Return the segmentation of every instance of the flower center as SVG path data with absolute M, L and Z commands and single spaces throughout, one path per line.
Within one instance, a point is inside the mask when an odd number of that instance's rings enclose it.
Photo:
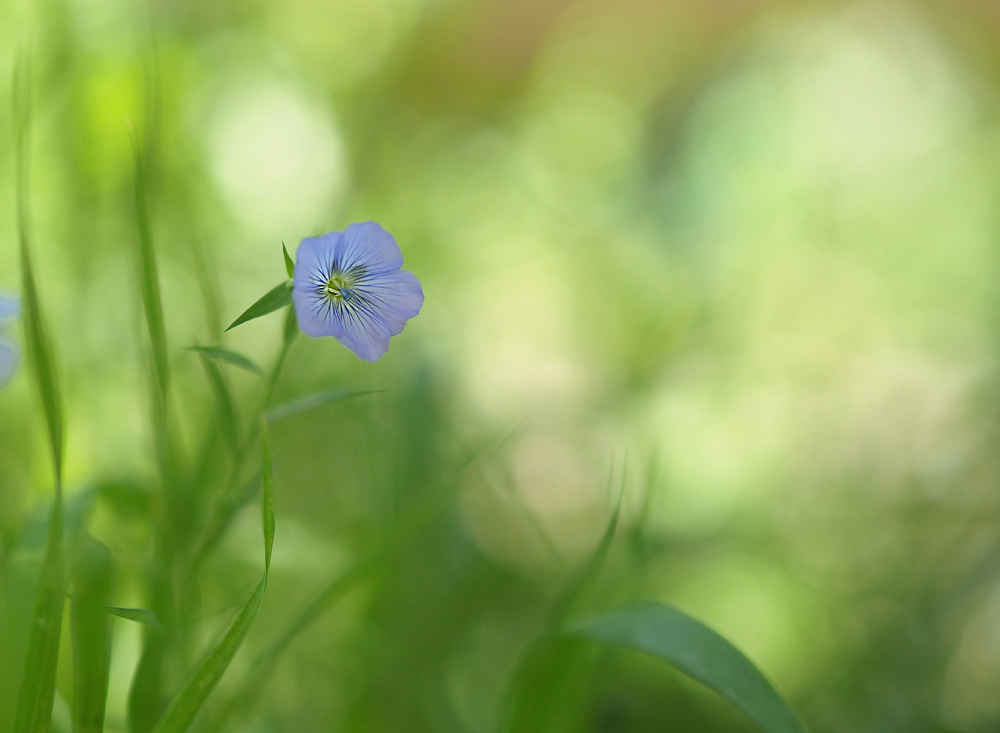
M 323 292 L 330 298 L 336 301 L 341 302 L 351 297 L 353 291 L 352 288 L 354 279 L 343 273 L 334 273 L 330 278 L 324 287 Z

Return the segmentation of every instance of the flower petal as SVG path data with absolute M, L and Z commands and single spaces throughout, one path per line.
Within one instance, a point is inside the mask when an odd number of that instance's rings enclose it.
M 344 332 L 344 325 L 329 299 L 320 292 L 301 290 L 297 287 L 291 292 L 299 327 L 306 335 L 315 338 L 330 336 L 339 338 Z
M 353 223 L 343 231 L 343 239 L 337 249 L 337 262 L 344 271 L 359 265 L 364 266 L 367 272 L 374 274 L 383 274 L 397 270 L 403 265 L 403 257 L 400 249 L 393 236 L 375 222 Z
M 390 334 L 388 324 L 376 313 L 369 310 L 363 310 L 343 319 L 344 331 L 343 335 L 337 338 L 340 342 L 354 352 L 359 358 L 371 362 L 375 362 L 385 354 L 389 347 Z
M 338 249 L 342 247 L 344 235 L 340 232 L 331 232 L 317 237 L 302 239 L 297 251 L 293 282 L 296 289 L 302 289 L 307 290 L 313 286 L 320 287 L 327 284 Z
M 19 362 L 19 355 L 17 349 L 11 344 L 5 340 L 0 340 L 0 387 L 5 386 L 13 377 L 16 372 Z
M 404 269 L 374 279 L 359 288 L 381 318 L 385 321 L 391 335 L 397 335 L 402 331 L 407 321 L 419 313 L 424 301 L 424 296 L 421 285 L 416 276 Z
M 310 337 L 339 336 L 343 333 L 343 327 L 333 315 L 329 301 L 322 291 L 329 279 L 337 247 L 342 242 L 343 236 L 340 232 L 332 232 L 319 237 L 303 239 L 298 247 L 294 272 L 292 297 L 300 329 Z

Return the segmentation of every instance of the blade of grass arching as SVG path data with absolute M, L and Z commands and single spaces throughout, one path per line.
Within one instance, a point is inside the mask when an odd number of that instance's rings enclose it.
M 239 367 L 263 377 L 265 376 L 264 369 L 244 355 L 224 347 L 218 346 L 211 347 L 203 346 L 191 346 L 186 349 L 192 351 L 206 357 L 231 364 Z
M 161 399 L 166 395 L 169 381 L 166 335 L 163 313 L 158 272 L 148 208 L 146 174 L 139 143 L 133 135 L 132 140 L 134 156 L 134 199 L 138 238 L 140 288 L 151 346 L 152 357 Z
M 42 315 L 30 251 L 31 247 L 31 230 L 29 192 L 29 136 L 31 120 L 30 73 L 26 52 L 19 58 L 15 69 L 13 114 L 15 127 L 16 185 L 18 232 L 20 248 L 22 276 L 22 304 L 28 360 L 43 406 L 58 490 L 61 486 L 64 439 L 61 396 L 55 375 L 55 368 L 46 327 Z
M 242 324 L 268 314 L 289 305 L 292 301 L 292 292 L 289 282 L 283 282 L 268 292 L 252 305 L 231 324 L 225 331 L 231 330 Z
M 222 492 L 216 496 L 208 511 L 208 517 L 193 545 L 184 574 L 189 579 L 197 570 L 209 549 L 218 541 L 238 511 L 252 495 L 249 490 L 241 490 L 240 478 L 243 467 L 243 458 L 248 449 L 257 440 L 259 427 L 263 423 L 254 419 L 246 436 L 240 444 L 240 450 L 233 462 L 232 473 Z M 262 400 L 258 415 L 266 414 L 284 363 L 298 332 L 294 308 L 289 308 L 285 320 L 282 346 L 273 366 L 267 377 Z
M 575 624 L 570 632 L 573 636 L 607 645 L 634 649 L 659 658 L 719 693 L 746 714 L 768 733 L 806 733 L 806 728 L 765 677 L 735 646 L 700 622 L 672 607 L 650 602 L 633 603 Z
M 164 667 L 167 656 L 167 634 L 150 626 L 146 626 L 143 631 L 142 652 L 131 683 L 128 700 L 128 727 L 131 733 L 150 733 L 162 713 L 164 702 Z M 161 555 L 166 552 L 159 538 L 153 538 L 157 544 L 154 548 L 154 557 L 150 572 L 151 604 L 158 616 L 171 611 L 172 598 L 170 584 L 170 563 Z M 172 629 L 171 620 L 164 616 L 163 623 Z
M 134 160 L 134 198 L 137 240 L 137 274 L 149 340 L 147 347 L 151 377 L 149 381 L 152 432 L 159 472 L 162 510 L 156 518 L 153 541 L 154 547 L 150 577 L 151 607 L 169 631 L 175 628 L 174 564 L 177 546 L 185 542 L 192 523 L 186 493 L 189 489 L 171 434 L 169 415 L 169 363 L 159 277 L 149 204 L 151 162 L 156 152 L 156 108 L 154 104 L 146 121 L 145 134 L 141 142 L 130 128 Z M 128 705 L 129 725 L 133 733 L 148 733 L 158 717 L 164 700 L 163 682 L 171 635 L 146 629 L 143 636 L 143 648 L 130 689 Z M 147 77 L 146 90 L 151 99 L 157 97 L 158 76 L 154 73 Z
M 24 323 L 29 365 L 43 405 L 52 456 L 55 493 L 47 545 L 40 578 L 34 618 L 29 639 L 25 669 L 18 695 L 13 728 L 14 733 L 25 733 L 48 730 L 55 693 L 56 673 L 65 591 L 63 544 L 62 468 L 63 464 L 63 428 L 61 402 L 46 327 L 42 316 L 30 253 L 29 168 L 28 160 L 30 120 L 30 73 L 25 52 L 17 61 L 14 74 L 13 114 L 15 131 L 16 185 L 19 243 L 21 256 Z
M 382 392 L 386 390 L 332 390 L 311 395 L 283 404 L 271 409 L 268 413 L 268 422 L 273 423 L 305 413 L 316 408 L 337 403 L 348 399 Z
M 227 701 L 203 729 L 203 733 L 218 733 L 229 729 L 228 724 L 231 718 L 238 713 L 246 714 L 250 711 L 264 688 L 279 658 L 294 638 L 333 605 L 368 578 L 378 565 L 370 559 L 357 562 L 338 575 L 288 624 L 283 632 L 257 657 L 238 692 Z
M 609 552 L 618 526 L 624 492 L 619 493 L 617 504 L 607 527 L 599 543 L 577 575 L 574 581 L 567 587 L 554 606 L 548 626 L 547 633 L 554 634 L 562 627 L 568 614 L 603 565 Z
M 266 423 L 262 423 L 261 430 L 262 496 L 261 509 L 264 540 L 264 573 L 256 588 L 233 623 L 222 638 L 206 655 L 182 688 L 156 729 L 156 733 L 183 733 L 188 730 L 207 699 L 224 674 L 246 636 L 261 606 L 266 588 L 275 532 L 272 463 Z
M 252 594 L 221 640 L 216 643 L 205 658 L 198 665 L 194 673 L 187 681 L 161 721 L 154 729 L 156 733 L 185 733 L 190 727 L 202 706 L 222 677 L 246 636 L 261 606 L 266 584 L 263 576 Z
M 427 528 L 436 517 L 440 516 L 460 487 L 464 476 L 482 457 L 500 448 L 512 435 L 513 431 L 496 443 L 473 454 L 450 479 L 412 508 L 398 522 L 396 528 L 388 533 L 389 539 L 384 545 L 371 550 L 345 570 L 338 572 L 286 626 L 284 631 L 257 657 L 240 689 L 221 709 L 206 727 L 205 733 L 218 733 L 225 730 L 230 718 L 239 711 L 244 714 L 250 711 L 267 682 L 279 658 L 293 640 L 352 590 L 376 574 L 382 564 L 404 549 Z
M 219 426 L 223 436 L 233 456 L 237 457 L 240 453 L 240 434 L 238 417 L 230 389 L 222 373 L 213 360 L 204 354 L 201 360 L 213 392 L 215 396 Z
M 71 627 L 74 659 L 74 676 L 73 727 L 74 733 L 103 733 L 110 667 L 111 620 L 105 609 L 111 597 L 113 570 L 111 554 L 106 547 L 86 536 L 80 544 L 77 557 L 73 564 L 72 577 Z
M 56 674 L 65 592 L 62 539 L 63 520 L 61 503 L 55 503 L 50 528 L 50 536 L 40 579 L 33 622 L 29 639 L 24 674 L 19 692 L 13 728 L 13 733 L 31 733 L 48 729 L 55 692 Z
M 207 324 L 211 340 L 217 341 L 222 333 L 222 324 L 217 283 L 214 274 L 215 267 L 211 267 L 211 259 L 203 247 L 197 232 L 197 229 L 193 227 L 191 241 L 193 257 L 204 306 Z
M 259 472 L 244 483 L 234 485 L 227 489 L 214 501 L 209 510 L 208 518 L 194 543 L 186 571 L 188 575 L 194 573 L 208 554 L 216 545 L 241 509 L 252 499 L 261 483 L 261 476 Z
M 575 678 L 582 672 L 582 656 L 586 651 L 578 639 L 561 635 L 567 616 L 602 566 L 610 550 L 618 525 L 623 495 L 621 490 L 616 507 L 601 540 L 572 580 L 556 599 L 545 627 L 540 635 L 529 647 L 512 674 L 506 693 L 499 723 L 499 730 L 514 732 L 529 730 L 542 732 L 548 729 L 558 717 L 574 687 Z

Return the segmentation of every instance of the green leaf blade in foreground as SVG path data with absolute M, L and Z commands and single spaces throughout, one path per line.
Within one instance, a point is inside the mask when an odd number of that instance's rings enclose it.
M 275 530 L 273 488 L 271 456 L 265 420 L 262 420 L 261 436 L 262 488 L 261 508 L 264 539 L 265 569 L 260 581 L 238 616 L 224 636 L 201 662 L 175 699 L 164 717 L 155 729 L 156 733 L 183 733 L 188 730 L 205 702 L 224 674 L 243 642 L 261 606 L 266 588 Z
M 213 392 L 215 396 L 218 414 L 219 426 L 233 456 L 238 457 L 240 453 L 240 440 L 239 421 L 237 416 L 235 404 L 228 385 L 217 364 L 206 357 L 202 362 L 209 380 Z
M 262 520 L 265 548 L 265 580 L 269 571 L 273 546 L 275 527 L 273 479 L 272 461 L 267 422 L 266 417 L 261 420 L 260 437 L 262 457 Z
M 292 301 L 291 288 L 289 282 L 283 282 L 271 290 L 252 305 L 225 330 L 228 331 L 242 324 L 268 314 L 289 305 Z
M 31 258 L 31 232 L 28 173 L 29 135 L 31 121 L 30 76 L 26 54 L 22 54 L 15 65 L 14 80 L 13 114 L 15 127 L 16 189 L 18 233 L 21 261 L 24 330 L 29 364 L 42 402 L 55 472 L 57 497 L 61 489 L 64 437 L 61 395 L 56 377 L 52 350 L 43 316 Z
M 48 730 L 55 693 L 56 675 L 65 593 L 65 582 L 62 540 L 63 530 L 62 506 L 61 501 L 54 504 L 47 549 L 42 569 L 35 610 L 28 647 L 23 680 L 19 691 L 12 733 L 43 733 Z
M 233 623 L 224 636 L 201 662 L 175 699 L 164 717 L 155 729 L 156 733 L 185 733 L 190 727 L 201 708 L 222 677 L 246 636 L 262 604 L 266 583 L 266 576 L 261 578 L 254 591 Z
M 249 371 L 263 377 L 265 373 L 262 367 L 244 355 L 224 347 L 218 346 L 211 347 L 205 346 L 192 346 L 187 348 L 188 350 L 211 359 L 222 361 Z
M 278 406 L 270 410 L 267 415 L 269 423 L 274 423 L 309 411 L 316 408 L 340 402 L 352 398 L 378 393 L 385 390 L 334 390 L 310 395 Z
M 146 193 L 146 173 L 138 143 L 133 135 L 134 171 L 134 199 L 138 233 L 140 280 L 140 287 L 150 340 L 158 387 L 162 398 L 166 393 L 169 380 L 166 335 L 157 263 L 153 240 Z
M 545 731 L 569 709 L 574 707 L 573 694 L 579 690 L 578 679 L 584 672 L 584 646 L 577 637 L 561 635 L 567 616 L 601 569 L 610 551 L 619 522 L 623 493 L 619 491 L 619 498 L 616 507 L 601 539 L 591 554 L 569 583 L 558 596 L 551 611 L 545 628 L 524 654 L 513 674 L 506 692 L 498 728 L 505 733 L 515 733 L 528 730 Z
M 288 252 L 287 248 L 284 243 L 282 243 L 283 253 L 286 271 L 290 280 L 294 278 L 294 270 L 295 266 L 294 262 L 290 256 Z
M 700 622 L 672 607 L 650 602 L 633 603 L 575 624 L 570 632 L 573 636 L 612 646 L 634 649 L 659 658 L 719 693 L 746 714 L 768 733 L 806 733 L 806 728 L 765 677 L 735 646 Z
M 54 474 L 54 498 L 45 556 L 41 572 L 22 681 L 18 694 L 13 725 L 13 733 L 43 733 L 48 730 L 55 695 L 56 675 L 65 593 L 65 578 L 63 548 L 63 521 L 62 478 L 64 437 L 61 401 L 51 350 L 41 310 L 30 254 L 30 222 L 28 172 L 29 135 L 31 114 L 30 93 L 30 75 L 26 53 L 22 54 L 15 66 L 14 76 L 13 115 L 15 131 L 16 188 L 18 231 L 21 258 L 24 324 L 29 364 L 41 398 L 50 442 Z
M 108 548 L 87 537 L 81 544 L 80 552 L 72 569 L 73 597 L 71 605 L 71 623 L 74 663 L 73 733 L 103 733 L 110 667 L 111 620 L 105 610 L 110 597 L 114 566 Z

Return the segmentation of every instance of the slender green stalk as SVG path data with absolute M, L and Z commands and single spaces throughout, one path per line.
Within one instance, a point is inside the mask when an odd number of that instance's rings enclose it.
M 243 642 L 261 607 L 267 584 L 275 531 L 274 500 L 271 456 L 266 423 L 262 422 L 260 436 L 262 472 L 262 486 L 261 511 L 264 540 L 264 573 L 253 593 L 226 633 L 204 658 L 184 685 L 155 729 L 157 733 L 183 733 L 189 729 L 199 711 L 224 674 Z
M 16 164 L 18 232 L 21 258 L 24 323 L 29 365 L 42 403 L 49 439 L 54 477 L 54 497 L 46 551 L 41 574 L 34 617 L 28 647 L 24 674 L 18 696 L 13 729 L 14 733 L 44 733 L 48 729 L 54 699 L 65 590 L 63 546 L 63 497 L 62 492 L 64 440 L 61 396 L 56 378 L 52 351 L 43 317 L 31 259 L 29 188 L 29 136 L 31 117 L 30 72 L 26 51 L 19 58 L 15 67 L 13 107 Z
M 184 574 L 184 585 L 188 585 L 207 554 L 220 538 L 237 512 L 252 497 L 256 484 L 256 479 L 247 484 L 243 479 L 244 461 L 257 439 L 261 424 L 260 418 L 266 414 L 291 346 L 297 334 L 294 311 L 290 309 L 286 319 L 281 349 L 267 377 L 260 405 L 255 420 L 251 421 L 247 434 L 239 444 L 234 455 L 231 473 L 222 492 L 213 501 L 208 511 L 208 518 L 192 547 Z

